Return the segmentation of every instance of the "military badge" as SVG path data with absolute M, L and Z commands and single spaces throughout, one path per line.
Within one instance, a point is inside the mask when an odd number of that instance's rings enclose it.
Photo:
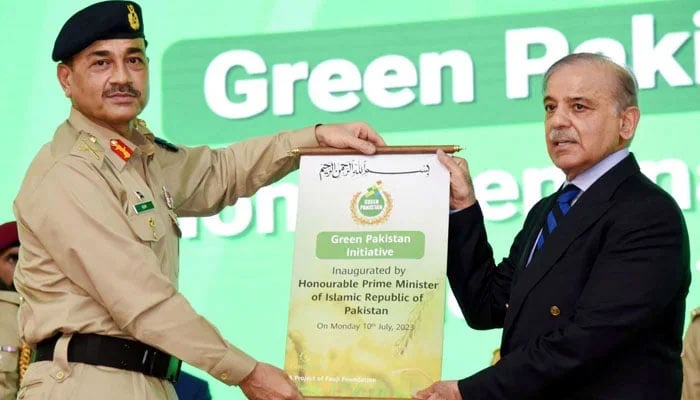
M 113 152 L 118 156 L 125 161 L 128 161 L 131 157 L 133 150 L 130 148 L 119 139 L 110 139 L 110 147 Z
M 140 24 L 138 14 L 137 14 L 133 5 L 131 4 L 127 4 L 128 14 L 128 19 L 130 27 L 135 31 L 139 30 Z

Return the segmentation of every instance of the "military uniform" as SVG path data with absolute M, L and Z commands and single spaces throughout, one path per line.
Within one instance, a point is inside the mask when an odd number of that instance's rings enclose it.
M 0 291 L 0 400 L 12 400 L 16 398 L 18 382 L 18 358 L 20 346 L 20 342 L 17 321 L 17 311 L 19 303 L 19 296 L 16 292 L 10 291 Z
M 73 108 L 69 119 L 58 128 L 52 141 L 42 148 L 30 166 L 14 204 L 21 245 L 15 284 L 23 299 L 19 309 L 20 331 L 23 340 L 32 346 L 59 333 L 65 334 L 54 344 L 53 361 L 32 362 L 23 380 L 19 398 L 129 400 L 177 398 L 172 385 L 163 379 L 114 368 L 67 362 L 68 343 L 74 333 L 90 333 L 137 340 L 151 345 L 209 373 L 226 384 L 237 384 L 254 368 L 255 360 L 225 340 L 214 326 L 195 312 L 177 289 L 179 232 L 177 216 L 202 216 L 215 214 L 241 197 L 250 196 L 261 187 L 277 180 L 298 166 L 298 159 L 289 153 L 293 148 L 318 145 L 313 127 L 245 141 L 220 149 L 159 146 L 145 124 L 137 124 L 128 138 L 95 124 Z
M 683 350 L 681 356 L 683 367 L 683 377 L 682 400 L 700 400 L 700 317 L 700 308 L 695 308 L 690 315 L 691 321 L 685 335 L 683 345 Z

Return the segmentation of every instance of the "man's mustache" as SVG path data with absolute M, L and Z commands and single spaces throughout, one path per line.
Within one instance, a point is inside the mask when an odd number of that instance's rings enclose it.
M 554 142 L 571 141 L 578 141 L 578 136 L 575 131 L 566 129 L 551 129 L 547 135 L 549 140 Z
M 103 92 L 103 96 L 107 97 L 116 94 L 127 94 L 136 97 L 141 97 L 141 92 L 135 89 L 132 85 L 128 84 L 123 84 L 121 85 L 113 85 L 108 89 Z

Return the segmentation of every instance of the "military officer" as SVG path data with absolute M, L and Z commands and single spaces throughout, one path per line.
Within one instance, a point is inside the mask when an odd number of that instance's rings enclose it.
M 19 244 L 16 222 L 8 222 L 0 226 L 0 400 L 10 400 L 16 398 L 18 383 L 18 359 L 20 344 L 17 322 L 17 313 L 19 302 L 19 295 L 15 292 L 12 282 L 13 274 L 17 260 Z
M 245 141 L 222 148 L 176 146 L 158 139 L 137 117 L 146 105 L 149 91 L 144 22 L 140 6 L 132 1 L 106 1 L 86 7 L 68 19 L 55 40 L 52 57 L 57 63 L 57 79 L 72 105 L 68 119 L 58 127 L 52 141 L 40 150 L 28 170 L 13 206 L 22 243 L 14 284 L 24 299 L 19 308 L 20 333 L 24 341 L 36 347 L 35 358 L 21 384 L 19 399 L 93 399 L 108 400 L 177 399 L 171 382 L 177 379 L 181 359 L 228 385 L 238 385 L 249 399 L 298 399 L 302 397 L 285 371 L 257 360 L 223 338 L 219 331 L 193 309 L 177 288 L 179 230 L 176 217 L 212 215 L 299 167 L 291 149 L 317 145 L 356 149 L 369 155 L 385 142 L 371 127 L 361 122 L 331 125 L 318 125 Z
M 700 317 L 700 308 L 696 308 L 691 311 L 690 317 L 691 321 L 684 337 L 683 348 L 681 356 L 683 368 L 682 400 L 700 400 Z

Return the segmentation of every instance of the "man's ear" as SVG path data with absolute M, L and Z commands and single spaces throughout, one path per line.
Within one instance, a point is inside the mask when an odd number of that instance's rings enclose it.
M 634 106 L 630 106 L 622 111 L 620 121 L 620 137 L 626 141 L 630 141 L 633 137 L 635 133 L 640 117 L 640 111 L 638 107 Z
M 57 77 L 66 97 L 71 97 L 72 85 L 72 71 L 71 67 L 67 64 L 62 62 L 57 65 Z

